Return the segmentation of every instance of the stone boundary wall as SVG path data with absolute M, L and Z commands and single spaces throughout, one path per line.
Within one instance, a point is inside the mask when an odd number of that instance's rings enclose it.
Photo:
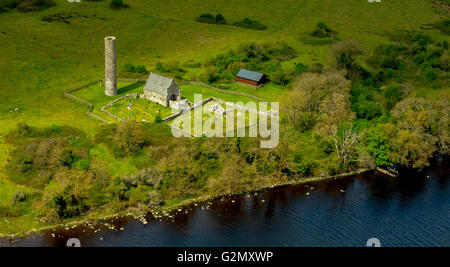
M 76 88 L 68 90 L 63 93 L 63 97 L 65 97 L 71 99 L 84 105 L 88 106 L 88 110 L 87 110 L 86 114 L 90 117 L 103 122 L 105 123 L 109 123 L 108 121 L 92 113 L 93 108 L 94 108 L 92 103 L 86 101 L 71 94 L 72 93 L 86 88 L 102 81 L 103 80 L 97 80 L 97 81 L 89 83 L 89 84 Z
M 269 102 L 262 99 L 252 95 L 245 93 L 233 91 L 225 90 L 217 88 L 202 82 L 195 81 L 191 81 L 189 82 L 179 83 L 179 85 L 188 84 L 194 84 L 198 85 L 203 86 L 221 93 L 229 94 L 234 95 L 247 97 L 259 102 Z
M 190 103 L 192 102 L 187 101 L 190 106 L 191 106 L 189 110 L 190 111 L 194 110 L 196 108 L 200 107 L 213 100 L 214 100 L 214 97 L 209 97 L 209 98 L 202 100 L 202 101 L 195 104 Z M 166 122 L 174 119 L 178 117 L 187 111 L 183 110 L 180 110 L 178 113 L 171 115 L 163 119 L 164 122 Z
M 278 112 L 273 112 L 270 110 L 266 112 L 264 112 L 249 108 L 245 106 L 236 104 L 232 102 L 226 101 L 213 97 L 214 100 L 224 105 L 230 104 L 231 105 L 234 107 L 237 107 L 244 110 L 245 111 L 247 111 L 259 114 L 263 114 L 269 117 L 271 117 L 275 115 L 278 115 Z

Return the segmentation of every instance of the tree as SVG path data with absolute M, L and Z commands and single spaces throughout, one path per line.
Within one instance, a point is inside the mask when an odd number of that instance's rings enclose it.
M 357 40 L 352 39 L 348 39 L 350 40 L 345 40 L 338 43 L 332 46 L 330 50 L 330 53 L 334 58 L 339 69 L 345 69 L 349 70 L 352 68 L 357 56 L 362 55 L 362 50 Z
M 397 104 L 392 111 L 392 115 L 396 119 L 398 129 L 392 140 L 392 144 L 396 151 L 394 154 L 396 160 L 404 166 L 421 169 L 429 165 L 429 160 L 439 149 L 448 153 L 448 122 L 448 98 L 444 98 L 443 103 L 438 105 L 423 98 L 413 97 L 408 97 Z
M 124 121 L 118 126 L 114 136 L 113 136 L 115 147 L 116 152 L 120 155 L 124 156 L 134 154 L 138 152 L 144 147 L 145 141 L 143 134 L 142 125 L 140 125 L 136 122 L 132 121 Z
M 333 127 L 336 127 L 341 121 L 353 119 L 354 115 L 351 111 L 350 106 L 350 82 L 345 77 L 343 72 L 334 71 L 330 71 L 322 74 L 308 73 L 302 74 L 296 81 L 293 86 L 290 97 L 287 98 L 286 102 L 288 118 L 294 126 L 309 126 L 300 128 L 306 129 L 318 122 L 317 131 L 325 135 L 329 135 Z
M 369 129 L 366 139 L 367 147 L 368 152 L 375 157 L 375 161 L 376 165 L 381 166 L 392 166 L 394 163 L 392 159 L 392 153 L 394 152 L 394 148 L 392 147 L 391 142 L 392 136 L 395 130 L 395 125 L 387 123 L 378 125 Z
M 389 110 L 393 108 L 395 104 L 401 100 L 402 100 L 403 96 L 403 91 L 398 87 L 394 85 L 391 85 L 384 89 L 384 96 L 387 110 L 388 109 Z
M 359 136 L 356 131 L 356 130 L 352 125 L 348 129 L 341 130 L 340 134 L 337 127 L 333 127 L 331 135 L 334 146 L 335 151 L 340 161 L 343 166 L 348 169 L 351 163 L 357 160 L 357 152 L 356 154 L 358 144 L 358 140 Z

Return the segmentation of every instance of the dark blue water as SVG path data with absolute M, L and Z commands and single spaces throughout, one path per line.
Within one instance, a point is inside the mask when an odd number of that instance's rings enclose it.
M 85 226 L 67 230 L 50 231 L 23 239 L 1 241 L 0 245 L 25 246 L 64 246 L 68 238 L 75 237 L 80 239 L 82 246 L 364 246 L 369 238 L 378 238 L 383 246 L 450 246 L 450 177 L 448 160 L 442 160 L 421 173 L 403 172 L 396 179 L 375 172 L 316 183 L 268 190 L 257 195 L 233 197 L 190 206 L 174 214 L 174 218 L 154 219 L 148 218 L 149 222 L 145 225 L 138 221 L 122 218 L 116 219 L 113 223 L 115 228 L 124 230 L 110 230 L 103 226 L 98 226 L 93 229 Z M 312 185 L 316 190 L 311 190 Z

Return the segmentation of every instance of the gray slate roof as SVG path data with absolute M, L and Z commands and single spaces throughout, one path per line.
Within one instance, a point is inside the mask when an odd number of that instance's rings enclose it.
M 240 69 L 240 70 L 237 75 L 237 77 L 242 78 L 253 81 L 257 81 L 256 82 L 260 81 L 264 74 L 262 73 L 257 72 L 248 70 L 246 69 Z
M 151 73 L 148 79 L 144 88 L 144 90 L 146 90 L 154 92 L 162 95 L 166 95 L 168 94 L 167 90 L 170 86 L 173 81 L 173 79 L 153 73 Z

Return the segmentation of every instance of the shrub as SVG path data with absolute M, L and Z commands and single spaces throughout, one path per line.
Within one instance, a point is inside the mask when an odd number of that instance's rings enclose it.
M 161 115 L 158 113 L 155 117 L 154 123 L 155 121 L 155 123 L 159 123 L 163 122 Z
M 305 65 L 300 62 L 298 62 L 295 67 L 295 71 L 297 74 L 301 74 L 307 71 L 308 70 L 308 66 Z
M 366 142 L 367 144 L 368 152 L 375 157 L 376 164 L 379 166 L 392 166 L 393 162 L 389 154 L 393 151 L 393 149 L 390 144 L 390 138 L 384 134 L 384 126 L 381 125 L 376 127 L 369 129 Z
M 199 22 L 204 23 L 208 23 L 215 24 L 216 22 L 214 15 L 213 15 L 209 13 L 204 13 L 202 14 L 198 17 L 196 21 Z
M 18 1 L 17 10 L 24 13 L 26 12 L 30 12 L 43 10 L 51 7 L 55 5 L 55 3 L 51 0 L 21 0 L 23 1 Z
M 250 18 L 245 18 L 241 21 L 239 21 L 232 24 L 239 27 L 240 27 L 252 29 L 257 30 L 264 30 L 268 27 L 255 20 L 251 20 Z
M 19 122 L 17 125 L 17 135 L 20 137 L 31 137 L 33 135 L 33 131 L 32 129 L 27 123 L 23 122 Z
M 74 169 L 84 171 L 89 169 L 90 165 L 90 164 L 89 160 L 85 159 L 81 159 L 76 161 L 72 164 L 72 166 Z
M 285 85 L 289 83 L 289 80 L 287 74 L 283 70 L 279 70 L 275 72 L 269 77 L 271 81 L 277 84 Z
M 215 21 L 218 24 L 225 24 L 227 23 L 223 15 L 219 13 L 220 14 L 216 14 Z
M 323 71 L 323 65 L 320 63 L 316 63 L 311 65 L 308 67 L 308 72 L 315 73 L 322 73 Z
M 0 217 L 5 218 L 9 218 L 18 217 L 22 215 L 23 215 L 24 212 L 21 206 L 22 205 L 1 205 L 0 203 Z
M 447 19 L 438 23 L 434 24 L 434 27 L 438 29 L 443 33 L 449 35 L 450 35 L 450 19 Z M 450 4 L 450 1 L 448 1 L 448 4 Z
M 24 201 L 25 199 L 25 193 L 23 191 L 19 190 L 15 192 L 11 201 L 12 205 L 13 204 Z
M 201 14 L 196 20 L 197 22 L 213 24 L 227 24 L 226 20 L 222 14 L 216 14 L 216 16 L 213 15 L 209 13 L 203 13 L 205 14 Z
M 209 68 L 207 68 L 206 73 L 206 78 L 205 76 L 204 80 L 205 78 L 208 83 L 213 83 L 220 79 L 220 77 L 217 73 L 217 72 L 216 68 L 212 67 Z
M 412 40 L 413 42 L 418 44 L 419 46 L 423 47 L 427 45 L 432 43 L 433 42 L 431 38 L 427 35 L 425 35 L 421 33 L 416 33 L 412 38 Z
M 311 36 L 322 38 L 327 37 L 333 37 L 337 35 L 337 32 L 336 32 L 332 30 L 326 25 L 322 22 L 320 22 L 316 25 L 316 29 L 311 33 Z
M 65 148 L 60 154 L 58 158 L 59 161 L 61 165 L 70 167 L 78 158 L 78 157 L 75 152 L 71 149 L 69 148 Z
M 148 72 L 145 66 L 143 65 L 137 65 L 135 68 L 136 72 L 139 73 L 148 73 Z
M 29 155 L 22 155 L 19 157 L 19 161 L 20 171 L 23 173 L 25 173 L 32 170 L 33 168 L 33 161 L 31 156 Z
M 11 9 L 16 8 L 18 4 L 18 0 L 0 0 L 0 13 L 7 12 Z
M 148 186 L 155 188 L 155 189 L 160 187 L 162 179 L 161 175 L 156 169 L 152 168 L 148 168 L 142 170 L 138 173 L 134 175 L 128 176 L 124 178 L 125 183 L 126 183 L 131 186 L 145 185 Z
M 123 4 L 123 0 L 111 0 L 110 7 L 112 9 L 120 9 L 125 8 L 123 9 L 129 8 L 129 5 L 124 3 Z
M 161 73 L 167 72 L 166 71 L 162 62 L 158 62 L 156 65 L 156 70 Z
M 334 58 L 337 64 L 338 68 L 350 70 L 352 67 L 357 56 L 362 55 L 362 50 L 359 44 L 356 40 L 349 39 L 338 43 L 332 46 L 330 50 L 330 53 Z
M 425 78 L 426 76 L 427 80 L 431 81 L 435 81 L 437 78 L 437 73 L 434 69 L 430 68 L 428 69 L 427 69 L 425 73 Z
M 388 109 L 389 110 L 393 108 L 395 104 L 403 99 L 403 93 L 402 91 L 399 87 L 395 86 L 391 85 L 393 86 L 388 86 L 384 91 L 384 96 L 387 110 Z
M 126 63 L 128 64 L 125 64 L 124 68 L 126 72 L 130 72 L 132 73 L 136 72 L 135 66 L 130 63 Z

